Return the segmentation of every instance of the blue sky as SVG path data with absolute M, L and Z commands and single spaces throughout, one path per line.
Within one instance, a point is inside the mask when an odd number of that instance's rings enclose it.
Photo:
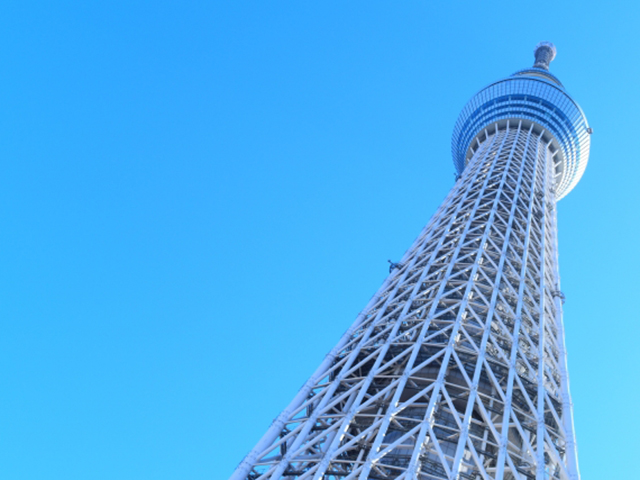
M 386 277 L 389 259 L 400 259 L 454 182 L 449 140 L 456 117 L 467 100 L 487 83 L 533 64 L 532 47 L 541 40 L 554 41 L 559 51 L 551 68 L 583 108 L 594 130 L 590 163 L 580 185 L 559 204 L 560 257 L 571 380 L 582 479 L 625 478 L 636 469 L 640 356 L 638 310 L 640 166 L 637 144 L 640 111 L 639 8 L 634 2 L 399 2 L 46 2 L 6 2 L 0 8 L 0 225 L 0 477 L 10 479 L 225 479 L 302 385 Z

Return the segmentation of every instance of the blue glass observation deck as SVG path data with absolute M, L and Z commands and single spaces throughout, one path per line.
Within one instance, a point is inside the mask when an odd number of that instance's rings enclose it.
M 474 146 L 493 130 L 495 124 L 502 125 L 511 120 L 523 120 L 525 124 L 534 123 L 549 134 L 552 138 L 551 151 L 555 151 L 556 185 L 556 198 L 560 199 L 569 193 L 579 181 L 586 167 L 589 155 L 591 129 L 583 112 L 579 106 L 565 90 L 560 81 L 548 71 L 549 62 L 555 57 L 555 47 L 550 42 L 541 42 L 534 50 L 536 64 L 531 68 L 517 72 L 506 78 L 490 84 L 475 95 L 462 110 L 455 125 L 452 141 L 452 151 L 455 168 L 460 175 L 473 154 Z

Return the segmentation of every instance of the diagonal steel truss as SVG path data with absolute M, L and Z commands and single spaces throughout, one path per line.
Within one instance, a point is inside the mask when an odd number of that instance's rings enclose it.
M 579 479 L 562 321 L 562 295 L 559 289 L 556 217 L 556 150 L 551 147 L 552 137 L 535 122 L 512 119 L 491 125 L 480 136 L 470 161 L 442 205 L 362 313 L 302 389 L 232 476 L 232 480 L 302 479 L 508 480 Z

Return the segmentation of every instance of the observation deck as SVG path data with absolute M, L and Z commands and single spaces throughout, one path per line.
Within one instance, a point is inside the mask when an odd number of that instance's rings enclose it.
M 525 125 L 535 124 L 539 128 L 545 131 L 551 138 L 550 149 L 554 155 L 556 178 L 556 199 L 561 199 L 571 191 L 582 177 L 588 161 L 590 146 L 590 135 L 592 131 L 582 110 L 567 92 L 561 82 L 547 70 L 556 53 L 556 47 L 550 42 L 542 42 L 533 49 L 536 61 L 533 67 L 519 71 L 510 76 L 489 85 L 476 94 L 466 105 L 461 112 L 455 125 L 452 141 L 452 151 L 455 168 L 460 175 L 474 153 L 474 146 L 478 144 L 497 127 L 505 126 L 509 120 L 523 121 Z

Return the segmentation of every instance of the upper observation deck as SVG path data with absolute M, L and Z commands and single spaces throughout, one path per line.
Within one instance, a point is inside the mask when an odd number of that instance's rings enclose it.
M 591 130 L 580 107 L 565 90 L 561 82 L 547 70 L 556 53 L 556 47 L 548 42 L 542 42 L 534 48 L 535 64 L 531 68 L 519 71 L 508 77 L 488 85 L 474 96 L 462 110 L 455 125 L 452 141 L 453 160 L 458 173 L 462 173 L 473 152 L 474 141 L 484 139 L 486 129 L 491 133 L 492 125 L 506 123 L 507 120 L 523 120 L 527 124 L 534 123 L 550 135 L 553 145 L 552 149 L 559 150 L 555 156 L 556 170 L 556 198 L 560 199 L 569 193 L 581 178 L 588 162 Z

